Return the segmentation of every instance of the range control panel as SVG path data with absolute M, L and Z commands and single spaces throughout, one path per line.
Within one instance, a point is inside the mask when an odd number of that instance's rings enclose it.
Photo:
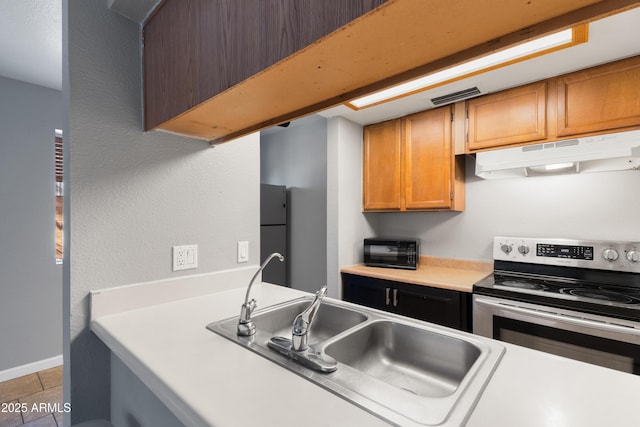
M 494 237 L 493 252 L 494 260 L 499 260 L 574 267 L 631 272 L 640 273 L 640 242 L 627 242 L 589 241 L 562 239 L 503 237 Z
M 594 247 L 592 246 L 574 245 L 576 246 L 561 244 L 563 245 L 543 243 L 538 243 L 536 246 L 536 256 L 542 257 L 561 258 L 573 259 L 592 260 L 594 259 Z

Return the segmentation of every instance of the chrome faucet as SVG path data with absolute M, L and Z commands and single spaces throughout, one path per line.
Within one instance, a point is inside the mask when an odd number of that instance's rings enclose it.
M 253 276 L 248 286 L 246 293 L 244 302 L 241 307 L 241 311 L 237 328 L 237 335 L 242 336 L 251 336 L 255 334 L 255 325 L 252 321 L 251 316 L 257 305 L 256 299 L 251 299 L 249 302 L 250 291 L 253 284 L 258 275 L 269 263 L 273 258 L 277 257 L 281 262 L 284 261 L 284 256 L 277 252 L 270 254 Z
M 330 373 L 336 371 L 338 367 L 337 361 L 332 357 L 326 354 L 321 350 L 315 349 L 307 344 L 309 331 L 317 315 L 318 310 L 321 303 L 326 294 L 327 288 L 325 286 L 315 293 L 315 298 L 307 308 L 295 317 L 293 324 L 291 339 L 280 336 L 271 337 L 267 344 L 269 348 L 282 354 L 313 370 L 324 373 Z
M 309 306 L 301 313 L 296 316 L 294 320 L 292 332 L 292 350 L 297 351 L 304 351 L 308 349 L 307 339 L 309 330 L 316 317 L 321 302 L 325 295 L 328 287 L 324 286 L 320 290 L 316 292 L 315 298 Z

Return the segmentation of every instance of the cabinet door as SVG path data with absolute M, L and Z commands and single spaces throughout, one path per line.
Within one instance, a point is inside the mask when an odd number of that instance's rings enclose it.
M 461 293 L 444 289 L 433 288 L 429 287 L 400 284 L 398 287 L 397 299 L 392 301 L 397 305 L 396 309 L 399 314 L 453 328 L 464 330 L 467 326 L 463 324 L 462 315 Z
M 452 177 L 453 151 L 451 135 L 451 107 L 445 107 L 407 116 L 404 120 L 404 141 L 405 167 L 404 171 L 405 193 L 405 206 L 406 210 L 419 209 L 438 209 L 451 207 L 453 195 L 452 184 Z
M 399 120 L 393 120 L 364 127 L 363 168 L 363 210 L 387 210 L 392 211 L 401 209 L 401 129 Z
M 373 308 L 383 310 L 453 328 L 471 332 L 471 294 L 449 290 L 416 285 L 342 273 L 343 291 L 343 300 Z
M 640 56 L 631 59 L 565 76 L 558 79 L 557 87 L 558 103 L 558 136 L 565 136 L 610 130 L 640 125 Z
M 391 311 L 392 307 L 390 303 L 391 289 L 389 282 L 379 279 L 347 274 L 342 274 L 343 290 L 343 300 L 370 307 L 387 311 Z
M 547 137 L 546 122 L 546 100 L 547 82 L 541 82 L 504 91 L 467 101 L 468 111 L 468 138 L 467 147 L 469 151 L 487 148 L 543 140 Z

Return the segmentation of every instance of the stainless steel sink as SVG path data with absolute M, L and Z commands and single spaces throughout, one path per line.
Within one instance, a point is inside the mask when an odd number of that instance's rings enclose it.
M 293 319 L 309 305 L 312 299 L 305 297 L 256 311 L 253 316 L 257 333 L 251 337 L 239 337 L 236 333 L 237 317 L 208 324 L 208 329 L 257 353 L 393 424 L 407 426 L 421 426 L 430 425 L 457 426 L 463 424 L 471 412 L 504 352 L 504 347 L 498 342 L 459 331 L 333 299 L 325 299 L 319 309 L 318 316 L 311 329 L 308 342 L 317 351 L 338 360 L 338 369 L 331 373 L 316 372 L 268 348 L 267 343 L 272 336 L 290 337 Z
M 313 346 L 330 338 L 367 320 L 367 316 L 361 312 L 343 308 L 333 304 L 322 303 L 318 311 L 317 317 L 312 325 L 307 344 Z M 305 309 L 311 302 L 313 298 L 298 299 L 257 311 L 253 314 L 252 319 L 260 336 L 267 336 L 267 340 L 273 336 L 291 337 L 293 319 Z M 221 322 L 220 325 L 225 332 L 236 334 L 238 317 L 234 317 Z M 209 326 L 210 330 L 216 331 Z
M 340 362 L 395 387 L 423 397 L 441 398 L 452 395 L 458 388 L 482 352 L 476 345 L 457 338 L 391 321 L 381 320 L 372 323 L 332 343 L 325 348 L 325 352 Z

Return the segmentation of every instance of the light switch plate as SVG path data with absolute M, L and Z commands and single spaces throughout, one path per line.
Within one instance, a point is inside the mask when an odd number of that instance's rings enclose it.
M 177 271 L 197 268 L 198 264 L 197 245 L 183 245 L 179 246 L 172 246 L 172 271 Z
M 249 242 L 247 241 L 239 241 L 237 245 L 237 262 L 240 263 L 244 263 L 249 261 Z

